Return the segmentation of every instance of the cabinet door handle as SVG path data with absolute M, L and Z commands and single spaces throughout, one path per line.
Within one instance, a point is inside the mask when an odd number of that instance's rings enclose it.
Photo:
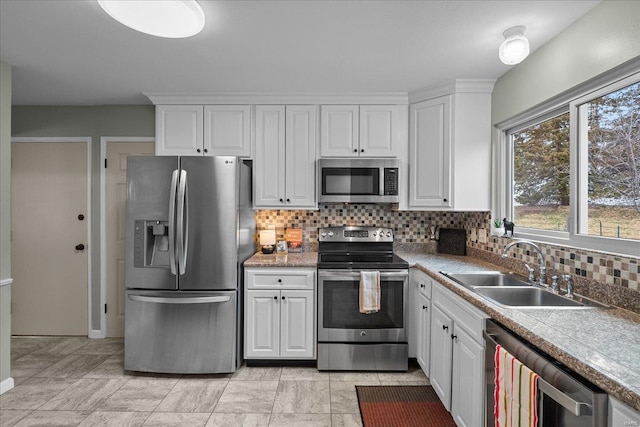
M 276 296 L 273 297 L 275 301 L 276 300 L 279 298 Z
M 201 152 L 201 149 L 198 148 L 196 151 L 199 153 Z
M 425 288 L 425 285 L 421 283 L 420 286 L 421 288 Z
M 449 199 L 445 198 L 442 200 L 446 203 L 448 200 Z
M 445 331 L 447 331 L 449 327 L 445 325 L 442 325 L 442 329 Z
M 427 306 L 423 306 L 425 305 L 422 306 L 423 310 L 427 310 Z
M 282 296 L 281 299 L 284 300 L 285 300 L 285 296 Z
M 456 341 L 457 343 L 457 335 L 451 334 L 451 339 Z
M 205 148 L 204 151 L 204 153 L 208 153 L 208 149 Z
M 283 203 L 285 201 L 281 198 L 279 199 L 280 203 Z
M 286 200 L 287 203 L 290 203 L 290 199 L 288 197 Z
M 354 150 L 352 151 L 357 153 L 357 149 L 352 149 Z
M 362 149 L 359 151 L 363 152 L 366 150 Z
M 282 279 L 278 279 L 278 283 L 282 283 Z

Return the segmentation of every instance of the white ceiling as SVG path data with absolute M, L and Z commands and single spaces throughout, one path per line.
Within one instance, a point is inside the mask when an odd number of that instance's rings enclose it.
M 0 59 L 13 66 L 13 105 L 72 105 L 149 104 L 143 92 L 198 93 L 222 93 L 239 92 L 262 93 L 408 92 L 451 82 L 456 78 L 496 79 L 511 68 L 498 61 L 497 52 L 505 28 L 525 24 L 532 52 L 598 4 L 601 0 L 465 1 L 315 1 L 301 0 L 279 1 L 223 1 L 199 0 L 207 19 L 203 32 L 189 39 L 162 39 L 136 32 L 114 21 L 92 0 L 0 0 Z

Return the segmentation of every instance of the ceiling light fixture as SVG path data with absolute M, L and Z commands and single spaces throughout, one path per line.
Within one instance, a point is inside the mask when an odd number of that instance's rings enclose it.
M 190 37 L 198 33 L 203 29 L 205 22 L 204 12 L 198 3 L 194 0 L 98 0 L 99 4 L 106 13 L 119 22 L 133 29 L 150 35 L 167 38 L 183 38 Z
M 518 64 L 528 56 L 529 52 L 529 40 L 523 35 L 526 29 L 524 26 L 516 26 L 505 30 L 503 34 L 505 38 L 499 48 L 499 57 L 502 62 L 507 65 L 511 65 Z

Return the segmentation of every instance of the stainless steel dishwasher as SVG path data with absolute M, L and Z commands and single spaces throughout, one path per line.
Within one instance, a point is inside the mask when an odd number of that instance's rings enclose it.
M 495 362 L 494 355 L 498 343 L 508 352 L 533 371 L 539 375 L 538 386 L 538 426 L 543 427 L 599 427 L 607 425 L 607 413 L 608 397 L 605 392 L 570 370 L 566 367 L 538 350 L 533 348 L 521 338 L 517 336 L 494 321 L 488 319 L 484 333 L 485 343 L 486 421 L 486 427 L 495 426 L 494 414 Z

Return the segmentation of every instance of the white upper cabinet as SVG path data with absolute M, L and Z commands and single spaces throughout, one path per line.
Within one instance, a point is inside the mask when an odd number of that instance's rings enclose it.
M 315 106 L 273 106 L 256 106 L 256 148 L 254 198 L 255 208 L 316 208 L 315 164 L 316 156 L 317 115 Z
M 359 112 L 359 106 L 339 105 L 334 106 L 321 106 L 321 147 L 320 149 L 322 157 L 347 157 L 358 156 L 359 138 L 358 116 Z
M 156 108 L 156 155 L 198 155 L 203 153 L 203 106 L 199 105 L 158 105 Z
M 477 211 L 490 209 L 491 171 L 491 91 L 493 83 L 462 82 L 457 84 L 453 93 L 434 97 L 410 105 L 409 136 L 409 209 L 448 209 Z
M 388 157 L 393 155 L 393 136 L 396 112 L 396 106 L 384 105 L 362 105 L 359 110 L 360 124 L 360 155 L 370 157 Z
M 250 157 L 251 153 L 251 134 L 250 105 L 208 105 L 204 107 L 204 148 L 210 155 L 231 155 L 241 157 Z
M 410 105 L 409 157 L 410 161 L 410 207 L 451 207 L 450 164 L 450 134 L 451 112 L 451 96 L 445 96 Z
M 316 122 L 317 112 L 317 106 L 286 106 L 285 156 L 285 204 L 300 207 L 316 207 L 316 175 L 315 171 L 317 126 Z
M 395 127 L 398 122 L 398 105 L 322 105 L 321 110 L 321 140 L 320 153 L 321 157 L 395 157 L 393 140 L 396 131 Z
M 156 155 L 203 155 L 207 156 L 218 155 L 229 155 L 243 157 L 251 157 L 251 128 L 250 105 L 156 105 Z

